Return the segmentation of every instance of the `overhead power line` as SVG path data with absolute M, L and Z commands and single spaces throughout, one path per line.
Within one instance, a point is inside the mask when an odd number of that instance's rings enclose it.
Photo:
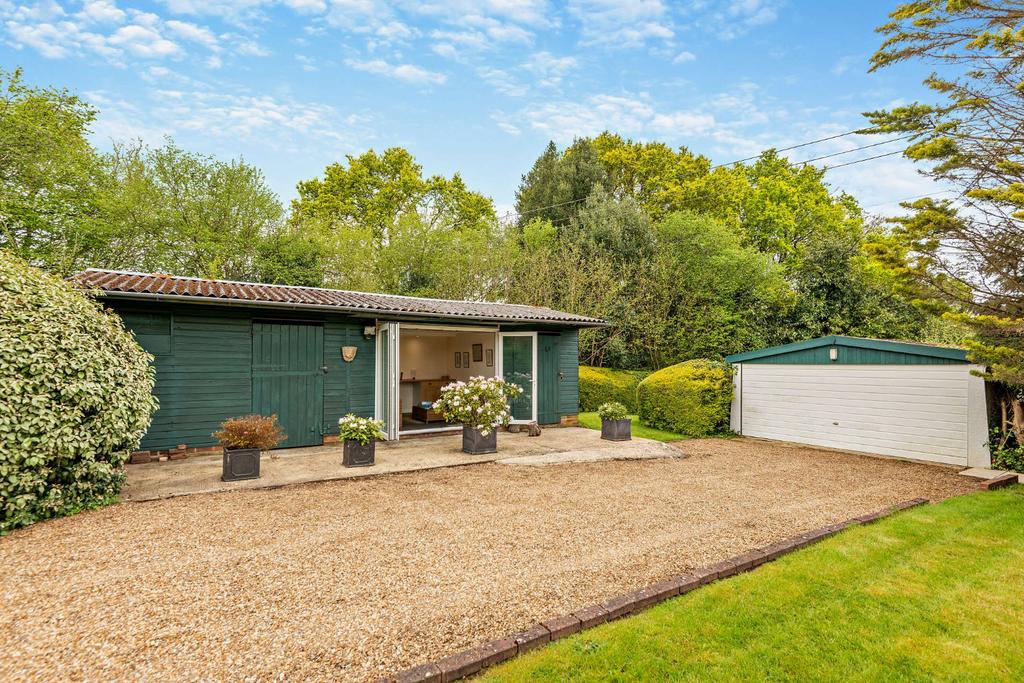
M 883 145 L 911 138 L 915 134 L 910 134 L 894 138 L 797 162 L 790 162 L 796 165 L 802 165 Z M 865 134 L 866 129 L 861 128 L 781 148 L 775 148 L 775 152 L 785 152 L 857 134 Z M 548 209 L 577 204 L 585 201 L 586 197 L 576 199 L 540 207 L 535 207 L 519 213 L 513 210 L 505 213 L 500 219 L 507 219 L 513 216 L 522 217 Z M 825 167 L 825 171 L 865 162 L 901 153 L 903 149 L 892 152 Z M 712 170 L 753 160 L 759 159 L 761 154 L 708 167 Z

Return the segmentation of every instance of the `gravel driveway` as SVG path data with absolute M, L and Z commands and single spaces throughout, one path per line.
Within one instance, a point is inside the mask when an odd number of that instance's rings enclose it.
M 0 680 L 362 680 L 452 652 L 601 599 L 793 534 L 921 495 L 935 499 L 969 491 L 974 483 L 945 468 L 739 439 L 688 441 L 678 446 L 689 458 L 531 466 L 492 464 L 120 505 L 38 525 L 0 539 Z

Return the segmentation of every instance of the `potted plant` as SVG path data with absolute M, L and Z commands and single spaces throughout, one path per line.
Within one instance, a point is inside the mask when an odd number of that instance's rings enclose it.
M 261 452 L 273 448 L 287 438 L 277 423 L 277 416 L 250 415 L 242 417 L 228 419 L 221 424 L 219 430 L 212 435 L 224 446 L 222 477 L 223 482 L 259 478 Z
M 463 451 L 475 455 L 493 453 L 497 451 L 497 427 L 509 424 L 512 417 L 508 401 L 523 392 L 520 387 L 496 377 L 473 377 L 468 380 L 451 383 L 441 388 L 438 399 L 432 407 L 439 412 L 447 422 L 463 423 Z
M 616 441 L 624 441 L 631 440 L 631 420 L 628 416 L 627 408 L 623 404 L 616 402 L 608 402 L 599 406 L 598 414 L 601 419 L 601 439 Z
M 375 444 L 377 440 L 386 438 L 383 429 L 384 425 L 383 421 L 360 417 L 353 414 L 348 414 L 339 419 L 339 436 L 344 442 L 343 465 L 347 467 L 373 466 L 375 459 Z

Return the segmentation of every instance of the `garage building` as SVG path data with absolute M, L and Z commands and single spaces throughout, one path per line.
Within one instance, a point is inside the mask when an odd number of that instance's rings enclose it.
M 796 343 L 731 355 L 726 358 L 735 368 L 731 426 L 734 431 L 749 436 L 968 467 L 990 467 L 985 380 L 971 372 L 984 369 L 969 362 L 963 349 L 902 342 L 841 336 L 830 336 Z

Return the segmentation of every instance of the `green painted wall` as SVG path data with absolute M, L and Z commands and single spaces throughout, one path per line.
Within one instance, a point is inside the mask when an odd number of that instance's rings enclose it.
M 370 417 L 374 414 L 375 342 L 362 336 L 367 320 L 313 312 L 157 302 L 106 300 L 107 305 L 118 313 L 143 347 L 154 355 L 157 379 L 154 392 L 161 404 L 140 447 L 146 450 L 164 450 L 183 443 L 191 447 L 216 445 L 212 434 L 224 419 L 252 413 L 253 321 L 315 321 L 323 323 L 324 366 L 328 368 L 323 384 L 323 423 L 325 434 L 337 434 L 337 419 L 348 412 Z M 548 329 L 557 333 L 557 417 L 578 413 L 578 334 L 577 330 Z M 342 360 L 341 347 L 356 346 L 358 355 L 350 364 Z M 531 329 L 520 325 L 500 329 Z
M 579 343 L 577 330 L 568 330 L 561 333 L 558 353 L 559 357 L 559 370 L 561 374 L 559 382 L 558 403 L 558 411 L 560 417 L 575 415 L 579 412 L 579 385 L 578 381 L 579 369 Z
M 951 359 L 889 351 L 842 346 L 835 346 L 838 350 L 838 357 L 836 361 L 829 360 L 829 346 L 820 347 L 793 351 L 777 355 L 742 361 L 743 363 L 758 364 L 809 364 L 862 365 L 878 364 L 901 365 L 922 365 L 963 364 L 962 361 Z
M 107 305 L 119 313 L 144 348 L 156 357 L 156 384 L 154 392 L 161 404 L 140 447 L 146 450 L 168 449 L 182 443 L 195 447 L 214 445 L 216 441 L 211 435 L 225 419 L 250 413 L 252 409 L 252 320 L 317 320 L 324 324 L 324 364 L 328 369 L 323 385 L 324 427 L 327 434 L 337 433 L 337 418 L 348 412 L 372 417 L 374 394 L 374 341 L 362 336 L 364 321 L 347 317 L 204 305 L 108 301 Z M 350 364 L 341 358 L 341 346 L 357 346 L 357 356 Z

